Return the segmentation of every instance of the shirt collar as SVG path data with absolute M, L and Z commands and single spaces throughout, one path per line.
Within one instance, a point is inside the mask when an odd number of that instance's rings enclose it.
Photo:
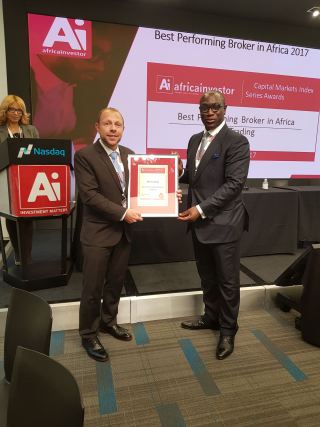
M 207 131 L 212 137 L 215 137 L 220 131 L 223 127 L 225 125 L 226 121 L 224 120 L 218 127 L 212 130 Z M 204 134 L 206 131 L 206 130 L 204 130 Z
M 114 151 L 118 153 L 120 157 L 120 153 L 119 146 L 117 146 L 116 150 L 112 150 L 104 144 L 100 138 L 99 137 L 99 142 L 108 155 L 109 157 Z

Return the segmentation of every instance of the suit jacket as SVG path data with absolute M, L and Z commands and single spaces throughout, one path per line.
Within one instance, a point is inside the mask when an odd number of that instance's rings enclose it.
M 39 134 L 38 131 L 35 126 L 31 125 L 25 125 L 21 124 L 20 127 L 22 129 L 23 135 L 26 138 L 39 138 Z M 0 143 L 4 142 L 9 136 L 7 127 L 6 125 L 2 125 L 1 127 L 0 125 Z
M 203 243 L 225 243 L 235 241 L 239 239 L 244 228 L 248 228 L 248 214 L 243 203 L 241 193 L 247 177 L 250 159 L 249 141 L 242 135 L 230 129 L 225 125 L 216 136 L 205 152 L 196 171 L 195 166 L 195 159 L 197 150 L 203 136 L 203 132 L 193 135 L 189 141 L 186 168 L 180 182 L 189 183 L 188 198 L 188 207 L 199 205 L 206 217 L 205 219 L 199 218 L 193 225 L 198 240 Z
M 83 206 L 83 220 L 80 238 L 82 243 L 90 246 L 107 247 L 116 245 L 120 240 L 124 232 L 129 242 L 131 240 L 130 233 L 130 227 L 126 222 L 120 221 L 126 210 L 122 205 L 122 191 L 119 179 L 111 160 L 99 141 L 80 150 L 75 153 L 74 161 L 75 175 L 79 193 Z M 124 166 L 126 186 L 125 195 L 127 198 L 127 192 L 129 176 L 128 167 L 128 154 L 133 154 L 133 151 L 123 146 L 119 146 L 121 160 Z

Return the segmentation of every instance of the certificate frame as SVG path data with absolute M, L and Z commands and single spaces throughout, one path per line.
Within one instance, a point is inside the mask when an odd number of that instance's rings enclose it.
M 129 178 L 128 199 L 128 208 L 134 209 L 141 213 L 143 217 L 178 217 L 178 201 L 176 193 L 178 186 L 178 157 L 175 155 L 149 155 L 128 155 Z

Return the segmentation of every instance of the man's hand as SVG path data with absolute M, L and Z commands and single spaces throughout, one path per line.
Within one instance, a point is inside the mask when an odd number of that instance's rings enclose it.
M 178 198 L 178 202 L 181 203 L 182 203 L 182 190 L 179 188 L 176 192 L 176 197 Z
M 185 222 L 193 222 L 197 220 L 200 216 L 198 209 L 194 206 L 181 213 L 179 215 L 178 219 Z
M 143 219 L 140 213 L 133 209 L 128 209 L 124 218 L 122 219 L 126 222 L 130 224 L 130 223 L 134 223 L 139 221 L 143 221 Z

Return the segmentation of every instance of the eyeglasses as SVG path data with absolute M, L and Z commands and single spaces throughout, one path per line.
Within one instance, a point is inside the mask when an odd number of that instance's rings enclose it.
M 7 112 L 12 113 L 16 113 L 20 115 L 24 114 L 22 113 L 24 112 L 20 109 L 18 109 L 10 107 L 7 109 Z
M 199 108 L 201 113 L 207 113 L 211 110 L 210 109 L 215 113 L 218 112 L 221 108 L 225 108 L 226 106 L 222 104 L 216 103 L 212 103 L 214 104 L 200 104 Z

